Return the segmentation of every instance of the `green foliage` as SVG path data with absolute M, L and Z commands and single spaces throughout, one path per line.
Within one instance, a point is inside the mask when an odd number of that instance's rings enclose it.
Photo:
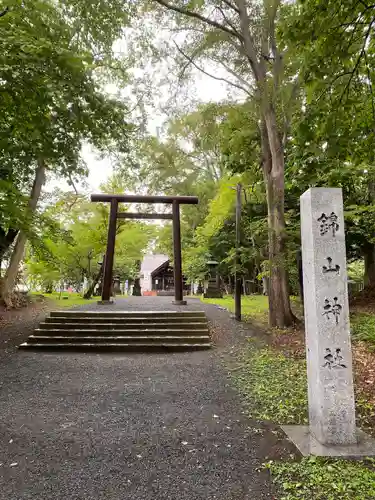
M 375 472 L 373 460 L 351 462 L 346 460 L 334 460 L 312 457 L 305 457 L 301 461 L 291 462 L 268 462 L 267 467 L 271 473 L 273 479 L 278 486 L 281 494 L 280 500 L 311 500 L 335 500 L 339 498 L 343 500 L 362 500 L 375 498 Z
M 61 272 L 56 266 L 56 265 L 49 260 L 39 260 L 27 259 L 26 264 L 27 273 L 32 290 L 39 287 L 45 292 L 53 289 L 56 284 L 60 281 L 61 277 Z
M 306 364 L 304 360 L 297 360 L 266 347 L 259 349 L 250 343 L 239 360 L 239 368 L 232 373 L 233 379 L 240 392 L 242 393 L 249 408 L 251 415 L 260 420 L 267 420 L 281 424 L 302 424 L 307 422 L 307 391 Z
M 81 305 L 84 305 L 91 302 L 95 302 L 99 299 L 97 297 L 93 297 L 90 299 L 84 299 L 81 294 L 73 292 L 61 292 L 63 293 L 55 292 L 50 293 L 43 293 L 43 296 L 50 300 L 52 300 L 57 308 L 69 308 Z M 32 294 L 35 295 L 41 295 L 37 292 Z
M 137 183 L 147 183 L 152 191 L 179 194 L 193 194 L 199 197 L 199 206 L 183 207 L 182 216 L 183 271 L 190 281 L 202 279 L 208 273 L 206 263 L 211 257 L 220 263 L 220 274 L 229 285 L 235 269 L 235 186 L 240 181 L 245 186 L 242 196 L 242 241 L 240 247 L 240 271 L 249 279 L 256 281 L 267 253 L 267 216 L 266 201 L 259 172 L 257 141 L 258 135 L 254 107 L 249 104 L 239 105 L 225 103 L 221 105 L 209 104 L 170 122 L 167 137 L 162 141 L 150 137 L 142 146 L 141 163 Z M 157 248 L 172 257 L 171 231 L 167 227 L 160 230 Z M 231 175 L 226 174 L 228 169 L 238 173 Z M 129 165 L 125 171 L 129 173 Z
M 284 18 L 280 36 L 289 48 L 291 57 L 299 62 L 302 87 L 301 94 L 303 101 L 295 113 L 287 149 L 286 185 L 291 196 L 298 202 L 298 196 L 310 186 L 342 187 L 344 196 L 348 255 L 349 259 L 360 259 L 372 250 L 375 220 L 373 203 L 375 194 L 374 145 L 374 102 L 373 87 L 375 82 L 374 63 L 374 41 L 372 35 L 373 11 L 363 2 L 349 0 L 339 5 L 333 0 L 316 0 L 293 3 Z
M 108 3 L 101 0 L 59 0 L 58 4 L 66 20 L 70 25 L 80 44 L 88 50 L 94 51 L 96 58 L 102 62 L 105 58 L 112 57 L 113 43 L 121 37 L 124 29 L 129 23 L 130 17 L 133 11 L 133 4 L 127 0 L 112 0 Z
M 363 280 L 365 270 L 364 267 L 364 262 L 361 260 L 357 260 L 348 264 L 347 267 L 348 275 L 349 279 L 356 280 L 354 281 L 359 281 Z
M 78 2 L 65 2 L 63 6 L 48 0 L 38 0 L 31 2 L 13 1 L 1 2 L 0 9 L 9 7 L 8 13 L 0 18 L 0 75 L 1 89 L 0 112 L 0 196 L 1 200 L 0 231 L 0 256 L 9 247 L 13 240 L 8 238 L 8 234 L 16 235 L 19 230 L 37 234 L 38 214 L 28 214 L 27 204 L 38 161 L 43 161 L 49 170 L 58 178 L 66 178 L 70 184 L 88 172 L 81 158 L 81 150 L 84 140 L 103 150 L 116 146 L 121 152 L 126 150 L 131 129 L 126 120 L 127 107 L 121 102 L 111 98 L 102 93 L 95 70 L 98 62 L 93 53 L 89 51 L 75 30 L 73 14 L 78 10 Z M 72 9 L 72 16 L 66 17 L 68 7 Z M 86 12 L 95 13 L 87 7 Z
M 268 297 L 260 295 L 241 296 L 241 308 L 243 317 L 245 321 L 254 322 L 254 321 L 263 325 L 267 324 L 268 316 Z M 231 296 L 226 296 L 221 299 L 207 299 L 201 298 L 201 301 L 218 305 L 227 309 L 231 312 L 234 312 L 235 307 L 234 302 L 234 298 Z
M 236 184 L 240 179 L 239 175 L 238 177 L 226 178 L 222 179 L 218 186 L 216 195 L 209 204 L 208 213 L 204 221 L 196 230 L 194 234 L 194 239 L 189 241 L 183 248 L 183 271 L 191 280 L 203 278 L 208 270 L 206 262 L 211 258 L 217 259 L 221 264 L 227 256 L 230 249 L 233 245 L 234 239 L 234 233 L 228 241 L 226 230 L 224 228 L 233 217 L 235 208 L 235 188 Z M 220 272 L 224 271 L 222 263 Z
M 371 347 L 375 349 L 375 315 L 368 313 L 356 313 L 351 316 L 351 327 L 352 335 L 353 339 L 368 342 Z
M 59 224 L 61 230 L 60 234 L 56 234 L 51 238 L 49 232 L 42 232 L 36 241 L 31 240 L 26 261 L 27 274 L 32 284 L 41 286 L 45 289 L 51 286 L 55 287 L 62 281 L 79 288 L 85 276 L 89 281 L 97 275 L 106 248 L 109 211 L 107 204 L 90 203 L 85 197 L 79 197 L 72 201 L 71 197 L 67 194 L 60 194 L 60 198 L 45 210 L 48 216 Z M 143 254 L 154 236 L 154 227 L 149 225 L 134 221 L 120 221 L 117 228 L 114 269 L 114 275 L 119 275 L 122 280 L 134 278 L 138 270 L 135 262 L 142 259 Z M 103 186 L 104 192 L 109 186 L 115 190 L 116 180 L 110 179 L 107 186 Z
M 83 173 L 82 164 L 78 161 L 82 139 L 86 138 L 94 144 L 99 146 L 116 134 L 118 140 L 124 132 L 128 136 L 124 115 L 125 108 L 122 104 L 105 97 L 100 93 L 93 74 L 94 60 L 92 54 L 80 50 L 79 44 L 74 42 L 74 33 L 56 8 L 48 0 L 39 0 L 31 4 L 18 2 L 0 22 L 0 39 L 1 69 L 0 76 L 2 84 L 1 117 L 3 124 L 1 128 L 0 142 L 2 154 L 2 169 L 9 168 L 14 172 L 19 161 L 23 169 L 19 174 L 19 182 L 27 180 L 27 171 L 31 169 L 33 161 L 40 157 L 44 158 L 50 167 L 54 167 L 63 175 Z
M 168 255 L 169 259 L 173 262 L 173 243 L 172 224 L 165 224 L 157 229 L 156 234 L 157 239 L 156 240 L 156 244 L 155 253 L 159 253 Z M 184 227 L 181 230 L 181 238 L 184 239 L 185 235 Z
M 253 100 L 249 100 L 242 104 L 233 104 L 231 107 L 227 106 L 227 115 L 221 126 L 221 135 L 222 133 L 221 148 L 222 160 L 229 171 L 242 173 L 247 172 L 251 172 L 251 184 L 254 186 L 256 182 L 262 181 L 261 171 L 259 167 L 259 162 L 261 154 L 260 147 L 260 133 L 258 125 L 258 113 Z
M 209 204 L 209 212 L 202 226 L 197 229 L 197 238 L 203 240 L 208 240 L 220 231 L 227 220 L 234 212 L 235 208 L 236 190 L 235 192 L 236 183 L 240 181 L 240 177 L 233 177 L 224 179 L 220 183 L 219 188 L 216 195 Z

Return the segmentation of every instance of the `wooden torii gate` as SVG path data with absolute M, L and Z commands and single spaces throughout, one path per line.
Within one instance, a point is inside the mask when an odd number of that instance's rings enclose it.
M 183 284 L 181 258 L 180 210 L 180 204 L 198 204 L 198 198 L 193 196 L 158 196 L 140 195 L 95 194 L 91 195 L 91 202 L 110 202 L 110 208 L 107 245 L 104 266 L 104 275 L 102 291 L 102 304 L 110 303 L 110 298 L 112 281 L 116 231 L 117 219 L 160 219 L 173 221 L 174 274 L 174 279 L 175 297 L 174 304 L 179 305 L 184 305 L 187 303 L 183 299 Z M 118 203 L 159 203 L 172 204 L 172 214 L 118 212 Z

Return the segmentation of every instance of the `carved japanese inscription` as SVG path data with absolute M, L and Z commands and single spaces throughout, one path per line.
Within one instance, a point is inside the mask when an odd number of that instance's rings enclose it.
M 338 216 L 333 212 L 330 213 L 332 214 L 327 215 L 324 213 L 317 219 L 320 224 L 320 235 L 323 236 L 328 233 L 331 232 L 332 236 L 335 237 L 336 233 L 339 229 Z
M 323 275 L 324 274 L 335 274 L 339 275 L 340 273 L 340 266 L 337 264 L 333 266 L 332 264 L 332 260 L 334 260 L 330 257 L 327 257 L 328 266 L 324 265 L 322 268 Z
M 323 310 L 324 309 L 323 315 L 324 317 L 325 315 L 328 320 L 332 318 L 334 318 L 337 325 L 342 310 L 342 306 L 338 303 L 338 297 L 334 297 L 333 302 L 326 298 L 324 302 Z
M 324 363 L 322 366 L 324 368 L 334 369 L 341 368 L 347 368 L 346 364 L 344 364 L 342 355 L 341 348 L 336 348 L 334 353 L 332 353 L 332 349 L 330 348 L 326 348 L 325 350 Z

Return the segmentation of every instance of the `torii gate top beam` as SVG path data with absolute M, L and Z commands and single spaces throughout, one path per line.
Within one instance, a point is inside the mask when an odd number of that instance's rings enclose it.
M 154 195 L 128 195 L 106 194 L 95 194 L 91 195 L 91 202 L 111 202 L 113 199 L 120 203 L 162 203 L 173 204 L 173 202 L 177 202 L 179 204 L 198 204 L 198 197 L 192 196 L 168 196 L 160 195 L 162 196 Z

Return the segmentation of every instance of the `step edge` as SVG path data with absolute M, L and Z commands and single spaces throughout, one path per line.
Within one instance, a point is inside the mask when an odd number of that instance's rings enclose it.
M 182 336 L 152 336 L 154 335 L 146 336 L 132 336 L 134 337 L 128 336 L 84 336 L 80 337 L 74 336 L 36 336 L 30 335 L 27 339 L 87 339 L 91 338 L 96 339 L 177 339 L 181 339 L 185 338 L 192 339 L 209 339 L 211 338 L 207 335 L 198 336 L 196 335 L 188 336 L 190 335 Z
M 205 311 L 176 311 L 172 310 L 168 311 L 125 311 L 104 311 L 74 310 L 70 310 L 64 311 L 58 310 L 56 311 L 50 311 L 50 315 L 75 315 L 79 314 L 96 315 L 101 315 L 105 316 L 110 315 L 124 315 L 129 316 L 144 315 L 148 316 L 149 315 L 193 315 L 191 316 L 200 315 L 205 315 Z
M 42 326 L 51 325 L 84 325 L 88 323 L 82 322 L 42 322 L 38 325 L 44 325 Z M 95 325 L 104 326 L 102 325 L 111 326 L 115 326 L 122 325 L 122 323 L 90 323 L 90 325 Z M 153 324 L 153 323 L 148 322 L 146 323 L 138 322 L 130 323 L 123 323 L 132 326 L 136 326 L 140 325 L 141 326 Z M 185 323 L 189 325 L 201 325 L 207 323 L 207 321 L 203 321 L 201 322 L 187 322 Z M 160 325 L 175 326 L 179 324 L 177 323 L 172 323 L 165 322 L 161 323 L 155 323 L 156 325 Z
M 191 332 L 189 331 L 198 332 L 202 332 L 209 331 L 209 328 L 203 329 L 205 328 L 195 330 L 191 330 L 182 328 L 173 330 L 165 329 L 150 328 L 148 329 L 126 329 L 122 330 L 120 329 L 112 331 L 121 332 L 153 332 L 151 331 L 160 332 L 167 332 L 171 331 L 178 332 L 186 332 L 184 331 Z M 67 329 L 61 328 L 63 329 L 56 329 L 51 328 L 47 329 L 34 329 L 34 333 L 44 332 L 48 331 L 55 332 L 66 332 L 64 331 L 73 332 L 71 331 L 82 332 L 105 331 L 107 330 L 95 329 Z M 113 330 L 108 330 L 111 331 Z
M 72 343 L 59 344 L 43 343 L 35 344 L 25 343 L 19 344 L 19 348 L 32 347 L 97 347 L 212 347 L 211 343 L 201 343 L 196 344 L 192 343 L 153 343 L 149 344 L 145 343 L 133 343 L 129 344 L 123 343 L 118 344 L 108 343 L 78 343 L 80 344 Z

